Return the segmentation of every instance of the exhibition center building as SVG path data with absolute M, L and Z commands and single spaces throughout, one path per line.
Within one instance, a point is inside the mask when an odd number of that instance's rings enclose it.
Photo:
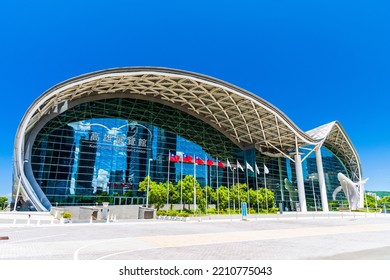
M 132 199 L 112 199 L 111 204 L 145 204 L 145 192 L 138 191 L 139 185 L 148 175 L 155 182 L 170 182 L 175 185 L 187 175 L 194 176 L 202 188 L 209 186 L 214 189 L 220 186 L 232 186 L 238 183 L 247 184 L 250 189 L 267 188 L 274 193 L 275 206 L 287 211 L 329 211 L 331 202 L 347 200 L 344 193 L 334 196 L 335 189 L 341 185 L 337 176 L 340 172 L 357 185 L 359 208 L 363 206 L 364 189 L 360 159 L 351 141 L 339 122 L 335 121 L 304 132 L 276 107 L 254 94 L 231 84 L 208 76 L 179 70 L 153 67 L 137 67 L 109 69 L 79 76 L 63 82 L 44 92 L 27 110 L 18 128 L 15 140 L 14 157 L 13 201 L 17 210 L 49 211 L 52 206 L 72 206 L 95 205 L 103 193 L 110 198 L 128 197 Z

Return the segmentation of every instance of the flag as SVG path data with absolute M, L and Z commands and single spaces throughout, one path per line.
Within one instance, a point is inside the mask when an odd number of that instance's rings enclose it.
M 248 162 L 246 162 L 246 167 L 247 171 L 248 169 L 252 171 L 253 173 L 254 171 L 251 165 L 250 166 Z
M 179 162 L 180 160 L 180 156 L 176 155 L 172 153 L 170 153 L 169 158 L 170 161 L 173 162 Z
M 198 156 L 195 156 L 195 163 L 199 164 L 200 165 L 204 165 L 205 164 L 203 160 Z
M 219 159 L 217 165 L 217 166 L 223 168 L 225 168 L 225 166 Z
M 206 159 L 206 164 L 209 166 L 213 166 L 214 164 L 214 162 L 210 159 Z
M 267 174 L 269 173 L 269 171 L 266 165 L 264 163 L 264 173 Z
M 244 170 L 240 163 L 239 162 L 238 160 L 237 163 L 237 168 L 240 168 L 243 172 Z
M 232 169 L 232 167 L 228 159 L 227 160 L 227 164 L 226 162 L 227 166 L 228 167 L 231 169 Z
M 259 169 L 256 163 L 255 164 L 256 173 L 259 175 L 260 173 Z
M 192 157 L 191 155 L 183 154 L 183 162 L 188 163 L 192 163 L 193 158 Z

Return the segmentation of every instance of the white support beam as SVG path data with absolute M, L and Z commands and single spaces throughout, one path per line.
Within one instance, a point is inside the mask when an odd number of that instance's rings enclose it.
M 306 200 L 304 184 L 303 172 L 302 168 L 301 155 L 297 153 L 294 157 L 295 159 L 296 175 L 298 191 L 299 200 L 301 211 L 302 212 L 307 212 Z
M 321 201 L 323 212 L 329 212 L 327 196 L 326 188 L 326 184 L 324 174 L 322 158 L 321 150 L 321 146 L 319 146 L 315 149 L 316 151 L 316 159 L 318 176 L 319 184 L 320 189 Z
M 267 141 L 266 142 L 266 143 L 275 149 L 282 154 L 287 158 L 288 158 L 292 161 L 295 162 L 295 160 L 293 159 L 288 155 L 279 149 L 271 143 Z
M 311 154 L 312 153 L 315 151 L 315 148 L 311 149 L 310 148 L 310 152 L 302 159 L 302 162 L 306 160 Z

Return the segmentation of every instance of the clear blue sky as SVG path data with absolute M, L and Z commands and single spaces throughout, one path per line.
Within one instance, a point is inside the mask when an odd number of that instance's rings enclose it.
M 13 141 L 17 127 L 25 111 L 36 98 L 53 85 L 72 77 L 93 71 L 122 66 L 162 66 L 198 72 L 224 80 L 257 94 L 283 111 L 301 128 L 305 131 L 334 120 L 340 121 L 352 140 L 362 160 L 364 177 L 370 177 L 366 188 L 370 190 L 390 190 L 390 116 L 389 112 L 390 96 L 390 4 L 386 1 L 315 1 L 263 0 L 251 1 L 97 1 L 27 1 L 3 0 L 0 12 L 0 74 L 2 107 L 0 114 L 2 120 L 0 154 L 0 195 L 9 194 L 11 189 Z

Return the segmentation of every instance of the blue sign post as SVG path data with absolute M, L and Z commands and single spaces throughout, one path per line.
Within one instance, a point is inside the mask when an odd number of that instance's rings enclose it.
M 247 204 L 246 202 L 242 202 L 241 205 L 242 215 L 242 219 L 245 220 L 246 220 L 247 214 Z

